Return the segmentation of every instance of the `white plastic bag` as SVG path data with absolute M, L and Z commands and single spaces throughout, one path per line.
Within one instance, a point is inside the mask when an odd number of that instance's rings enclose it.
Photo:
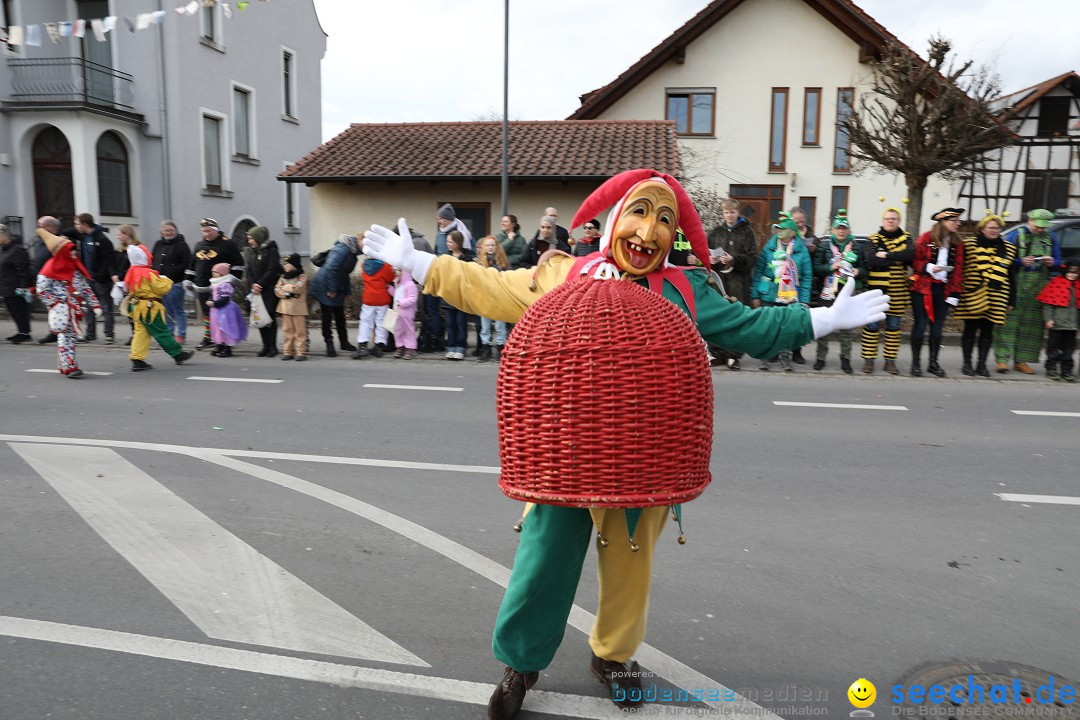
M 125 293 L 124 287 L 122 283 L 114 283 L 109 295 L 115 304 L 119 304 L 124 297 Z
M 273 320 L 268 311 L 260 294 L 250 293 L 247 297 L 250 304 L 250 309 L 249 326 L 256 328 L 262 328 L 268 326 Z

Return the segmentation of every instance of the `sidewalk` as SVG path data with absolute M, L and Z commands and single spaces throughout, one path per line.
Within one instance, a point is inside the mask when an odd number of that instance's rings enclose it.
M 992 378 L 968 377 L 961 374 L 962 361 L 959 334 L 946 334 L 938 361 L 947 373 L 946 380 L 962 380 L 966 382 L 1041 382 L 1059 386 L 1080 388 L 1080 383 L 1068 384 L 1049 380 L 1041 363 L 1031 367 L 1036 371 L 1035 375 L 1026 375 L 1011 369 L 1007 373 L 997 374 L 992 351 L 988 362 Z M 863 362 L 859 354 L 859 343 L 855 341 L 851 360 L 854 371 L 851 378 L 888 378 L 897 380 L 934 381 L 939 379 L 925 374 L 923 378 L 909 378 L 910 346 L 906 333 L 896 362 L 902 374 L 892 377 L 883 371 L 883 361 L 879 356 L 872 376 L 861 372 Z M 801 375 L 842 377 L 839 360 L 839 343 L 830 343 L 825 369 L 818 372 L 811 370 L 816 357 L 816 342 L 812 341 L 802 348 L 806 365 L 794 365 L 794 375 Z M 102 328 L 98 327 L 98 340 L 92 343 L 80 344 L 79 348 L 109 351 L 126 360 L 129 350 L 124 344 L 130 335 L 127 319 L 118 316 L 116 324 L 116 345 L 104 346 Z M 46 331 L 46 317 L 40 313 L 31 317 L 31 332 L 35 340 L 17 347 L 40 349 L 44 362 L 55 363 L 55 349 L 53 345 L 41 346 L 36 342 Z M 318 327 L 309 327 L 310 359 L 332 362 L 352 362 L 348 353 L 338 349 L 338 358 L 325 358 L 325 346 Z M 250 329 L 248 340 L 234 348 L 235 355 L 250 356 L 262 363 L 263 359 L 254 357 L 261 348 L 258 331 Z M 0 349 L 16 347 L 2 339 L 16 333 L 15 325 L 6 314 L 0 315 Z M 200 329 L 189 320 L 187 350 L 193 350 L 201 338 Z M 743 356 L 740 373 L 764 373 L 758 369 L 759 361 Z M 415 359 L 421 361 L 436 361 L 452 364 L 444 359 L 444 353 L 420 353 Z M 791 375 L 781 371 L 778 363 L 772 363 L 770 373 L 779 376 Z M 390 352 L 381 359 L 366 357 L 363 362 L 378 361 L 393 361 Z M 476 359 L 467 352 L 463 363 L 476 363 Z M 160 349 L 152 342 L 151 355 L 160 353 Z M 355 343 L 355 328 L 350 326 L 350 340 Z M 732 373 L 725 368 L 715 368 L 713 373 Z M 927 351 L 924 346 L 923 357 L 924 374 L 927 361 Z M 497 368 L 498 364 L 491 362 L 485 364 Z M 476 338 L 470 329 L 470 340 Z

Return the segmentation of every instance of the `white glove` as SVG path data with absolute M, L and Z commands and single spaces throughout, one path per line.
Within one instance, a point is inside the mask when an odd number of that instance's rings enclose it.
M 948 304 L 954 307 L 958 306 L 959 302 L 960 302 L 960 298 L 953 296 L 948 297 L 944 300 Z
M 103 317 L 103 312 L 101 308 L 96 306 L 93 310 L 95 317 L 95 318 L 100 319 Z
M 193 281 L 190 279 L 183 279 L 182 284 L 185 290 L 189 290 L 193 291 L 194 287 L 195 287 Z
M 815 338 L 823 337 L 837 330 L 851 329 L 883 320 L 891 298 L 878 289 L 868 291 L 857 295 L 853 295 L 855 283 L 848 281 L 842 288 L 831 307 L 821 307 L 809 309 Z
M 363 254 L 382 261 L 399 270 L 410 272 L 417 283 L 423 284 L 430 266 L 435 259 L 433 254 L 415 250 L 407 223 L 404 218 L 399 218 L 398 233 L 378 225 L 372 225 L 370 230 L 364 233 Z

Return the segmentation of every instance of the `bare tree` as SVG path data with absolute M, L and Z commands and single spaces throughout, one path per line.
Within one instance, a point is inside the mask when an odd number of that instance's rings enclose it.
M 923 194 L 929 178 L 936 175 L 951 180 L 970 172 L 972 164 L 983 165 L 985 152 L 1013 143 L 1013 133 L 995 117 L 989 102 L 1001 94 L 998 75 L 986 66 L 973 67 L 973 61 L 961 63 L 950 57 L 951 42 L 936 35 L 929 42 L 928 60 L 924 61 L 908 48 L 895 44 L 887 47 L 879 60 L 873 63 L 874 81 L 872 92 L 861 96 L 858 112 L 850 113 L 842 126 L 850 141 L 849 154 L 858 167 L 875 166 L 882 171 L 892 171 L 904 175 L 909 200 L 906 229 L 916 235 L 921 218 Z

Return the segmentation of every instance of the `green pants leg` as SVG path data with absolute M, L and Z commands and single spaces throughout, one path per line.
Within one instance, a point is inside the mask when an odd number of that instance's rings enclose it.
M 152 321 L 143 320 L 143 323 L 152 337 L 170 357 L 175 357 L 183 352 L 183 349 L 169 330 L 165 322 L 165 313 L 156 313 Z
M 537 505 L 525 520 L 509 583 L 496 621 L 492 644 L 494 655 L 498 660 L 520 672 L 540 671 L 549 665 L 561 643 L 580 577 L 583 563 L 593 534 L 593 524 L 588 509 Z

